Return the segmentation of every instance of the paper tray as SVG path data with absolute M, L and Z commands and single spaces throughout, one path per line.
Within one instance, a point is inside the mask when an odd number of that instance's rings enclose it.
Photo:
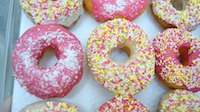
M 96 112 L 99 107 L 105 102 L 114 97 L 113 96 L 109 91 L 108 91 L 99 85 L 92 77 L 89 72 L 87 66 L 85 58 L 84 60 L 84 72 L 83 77 L 80 82 L 70 93 L 70 94 L 63 98 L 59 98 L 53 99 L 50 100 L 55 100 L 67 102 L 70 104 L 78 106 L 80 108 L 81 112 Z M 159 81 L 155 78 L 147 88 L 143 91 L 136 95 L 135 94 L 135 98 L 139 100 L 153 112 L 155 112 L 159 103 L 160 99 L 169 89 Z M 97 22 L 85 12 L 75 26 L 70 29 L 68 29 L 80 39 L 84 52 L 86 47 L 88 37 L 91 33 L 100 23 Z M 14 84 L 12 106 L 12 112 L 17 112 L 29 104 L 42 100 L 25 91 L 18 83 L 15 79 Z M 147 33 L 148 37 L 152 39 L 160 32 L 164 30 L 157 22 L 153 17 L 150 11 L 150 10 L 149 6 L 147 8 L 143 14 L 135 20 L 133 22 L 137 24 Z M 22 13 L 21 17 L 20 34 L 21 35 L 29 28 L 35 25 Z M 200 27 L 193 32 L 191 32 L 195 35 L 200 36 Z M 11 72 L 6 74 L 10 76 L 11 77 L 12 76 Z M 116 58 L 121 58 L 124 56 L 123 55 L 119 57 L 117 55 Z M 9 67 L 7 68 L 11 70 L 11 66 L 7 66 Z M 12 45 L 14 45 L 14 42 L 12 41 Z M 11 60 L 11 57 L 9 57 L 9 60 Z M 196 93 L 199 95 L 200 97 L 200 93 Z M 9 52 L 10 54 L 11 56 L 11 52 Z

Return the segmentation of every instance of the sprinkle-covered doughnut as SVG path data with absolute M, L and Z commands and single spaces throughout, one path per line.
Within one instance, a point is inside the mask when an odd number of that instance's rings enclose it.
M 109 90 L 116 95 L 132 96 L 142 90 L 150 83 L 154 76 L 154 63 L 155 65 L 154 53 L 152 45 L 144 31 L 137 25 L 130 22 L 124 19 L 114 19 L 102 24 L 93 31 L 88 40 L 86 52 L 88 65 L 90 69 L 91 73 L 94 77 L 101 85 Z M 130 54 L 130 58 L 126 62 L 122 63 L 118 63 L 114 61 L 110 58 L 110 54 L 114 48 L 121 48 L 123 47 L 130 48 L 130 52 L 127 53 Z
M 83 54 L 81 45 L 79 40 L 70 32 L 61 26 L 59 25 L 40 25 L 35 27 L 31 28 L 25 32 L 17 42 L 14 50 L 13 57 L 13 66 L 16 78 L 22 87 L 24 87 L 27 91 L 36 96 L 44 99 L 48 98 L 57 97 L 62 97 L 68 94 L 71 90 L 80 80 L 82 76 L 83 70 Z M 44 68 L 38 65 L 39 59 L 43 56 L 44 52 L 47 48 L 53 49 L 58 60 L 56 64 L 49 68 Z
M 200 1 L 198 0 L 178 0 L 183 3 L 183 10 L 180 11 L 173 7 L 171 0 L 153 0 L 152 2 L 152 6 L 154 14 L 160 19 L 164 21 L 168 24 L 173 25 L 171 26 L 176 27 L 187 30 L 192 30 L 196 28 L 200 23 Z M 170 25 L 166 25 L 167 28 Z M 161 24 L 163 24 L 162 22 Z
M 160 103 L 159 108 L 159 112 L 199 112 L 200 110 L 200 98 L 195 94 L 189 91 L 185 90 L 174 90 L 172 91 L 171 91 L 165 95 L 163 97 Z
M 105 103 L 99 108 L 98 112 L 149 112 L 151 111 L 147 108 L 141 103 L 137 100 L 133 98 L 125 97 L 118 96 L 114 98 Z
M 75 106 L 73 106 L 63 102 L 51 101 L 47 101 L 45 102 L 40 102 L 34 103 L 30 105 L 29 105 L 20 111 L 21 112 L 80 112 L 80 110 Z
M 32 21 L 37 24 L 59 24 L 63 25 L 67 27 L 71 26 L 74 22 L 78 20 L 79 16 L 82 14 L 83 10 L 83 4 L 82 0 L 20 0 L 20 1 L 22 8 L 29 18 L 31 18 Z
M 193 91 L 198 91 L 200 88 L 200 40 L 199 38 L 194 36 L 190 33 L 184 30 L 180 29 L 168 29 L 163 32 L 158 34 L 156 38 L 154 40 L 154 46 L 156 54 L 156 72 L 161 78 L 165 82 L 169 85 L 175 88 L 182 88 L 187 89 Z
M 98 21 L 105 21 L 110 20 L 116 18 L 125 18 L 132 21 L 133 20 L 141 14 L 143 13 L 143 12 L 146 8 L 148 4 L 148 0 L 84 0 L 84 5 L 86 9 L 90 14 L 94 16 L 94 18 Z

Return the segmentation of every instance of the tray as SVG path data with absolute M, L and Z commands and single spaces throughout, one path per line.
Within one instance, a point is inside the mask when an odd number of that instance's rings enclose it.
M 67 102 L 70 104 L 78 106 L 82 112 L 96 112 L 99 107 L 105 102 L 114 97 L 110 92 L 100 86 L 91 76 L 88 70 L 86 61 L 84 58 L 84 72 L 83 77 L 79 83 L 67 96 L 63 98 L 59 98 L 51 99 L 49 100 L 55 100 Z M 155 78 L 147 88 L 143 91 L 134 96 L 137 99 L 150 109 L 153 112 L 157 111 L 157 106 L 161 98 L 169 89 Z M 29 104 L 42 100 L 30 94 L 23 89 L 15 79 L 14 84 L 13 93 L 12 97 L 8 97 L 12 95 L 7 95 L 2 101 L 7 101 L 3 103 L 6 104 L 10 102 L 12 103 L 12 112 L 17 112 Z M 81 42 L 84 52 L 86 47 L 88 37 L 91 33 L 100 23 L 95 21 L 92 17 L 87 14 L 85 11 L 84 14 L 80 18 L 76 25 L 69 29 L 71 32 L 77 36 Z M 144 13 L 139 17 L 135 20 L 133 22 L 137 24 L 147 33 L 148 37 L 152 39 L 160 32 L 164 30 L 157 22 L 153 17 L 148 6 Z M 6 43 L 9 43 L 9 46 L 5 52 L 8 53 L 7 59 L 6 63 L 7 63 L 5 70 L 11 70 L 5 72 L 6 76 L 12 77 L 13 75 L 11 71 L 12 69 L 10 60 L 11 60 L 12 49 L 15 41 L 19 36 L 7 36 L 11 39 Z M 21 35 L 29 28 L 35 26 L 25 15 L 24 13 L 21 14 L 20 35 Z M 200 26 L 194 31 L 191 33 L 200 37 Z M 120 59 L 126 55 L 122 53 L 116 53 L 115 59 Z M 5 85 L 3 90 L 5 95 L 10 92 L 6 92 L 6 88 L 12 88 L 12 81 L 10 82 L 11 86 Z M 55 62 L 54 57 L 51 61 Z M 13 30 L 17 33 L 17 29 Z M 200 96 L 200 92 L 196 93 Z M 10 108 L 8 106 L 8 111 Z
M 13 89 L 13 81 L 12 68 L 11 57 L 13 49 L 13 45 L 19 35 L 20 16 L 21 11 L 20 8 L 18 0 L 0 0 L 0 64 L 1 62 L 0 67 L 0 112 L 9 112 L 11 108 L 11 100 Z

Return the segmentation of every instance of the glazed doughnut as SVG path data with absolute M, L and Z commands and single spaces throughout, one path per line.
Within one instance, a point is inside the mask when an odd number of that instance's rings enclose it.
M 80 112 L 80 110 L 75 106 L 73 106 L 63 102 L 53 101 L 42 101 L 44 102 L 40 102 L 34 103 L 30 105 L 29 105 L 20 111 L 21 112 Z
M 81 45 L 78 39 L 70 32 L 63 27 L 59 25 L 41 25 L 31 28 L 25 32 L 17 42 L 14 50 L 13 57 L 13 66 L 16 78 L 22 87 L 24 87 L 27 91 L 36 96 L 44 99 L 56 97 L 62 97 L 68 94 L 71 90 L 80 80 L 82 76 L 83 72 L 83 54 Z M 43 57 L 44 51 L 49 48 L 54 50 L 56 56 L 58 60 L 56 64 L 49 68 L 44 68 L 39 66 L 38 62 Z
M 199 38 L 194 36 L 190 33 L 184 30 L 180 29 L 168 29 L 163 32 L 157 35 L 157 36 L 154 40 L 154 46 L 156 54 L 156 74 L 158 74 L 162 80 L 170 86 L 174 88 L 178 88 L 187 89 L 194 92 L 200 90 L 200 40 Z
M 153 47 L 147 36 L 143 30 L 137 25 L 130 22 L 125 19 L 114 19 L 102 24 L 93 31 L 88 40 L 86 52 L 88 66 L 94 78 L 104 87 L 116 95 L 132 96 L 144 89 L 151 81 L 154 77 L 154 65 L 155 60 Z M 114 62 L 110 57 L 111 51 L 116 48 L 125 48 L 131 51 L 126 54 L 130 54 L 130 58 L 126 62 L 122 63 Z
M 169 92 L 165 95 L 164 95 L 160 103 L 159 108 L 159 112 L 199 112 L 200 108 L 200 98 L 195 94 L 189 91 L 185 90 L 174 90 Z
M 117 97 L 116 97 L 103 104 L 99 109 L 98 112 L 149 112 L 151 111 L 147 108 L 141 103 L 135 99 L 133 98 L 128 98 L 119 96 Z
M 125 18 L 131 21 L 133 20 L 141 14 L 143 13 L 146 8 L 148 4 L 148 0 L 84 0 L 84 6 L 85 8 L 96 20 L 101 22 L 109 20 L 116 18 Z
M 167 28 L 174 27 L 175 27 L 187 30 L 194 30 L 200 23 L 200 1 L 198 0 L 163 0 L 153 0 L 152 3 L 152 9 L 154 14 L 158 20 L 159 23 L 163 26 Z M 183 8 L 181 11 L 176 9 L 171 2 L 173 2 L 175 1 L 175 4 L 179 4 L 182 3 L 183 7 Z
M 59 24 L 64 26 L 69 27 L 78 20 L 80 16 L 83 12 L 83 4 L 82 0 L 20 0 L 20 1 L 22 8 L 27 16 L 31 19 L 33 23 L 38 24 Z

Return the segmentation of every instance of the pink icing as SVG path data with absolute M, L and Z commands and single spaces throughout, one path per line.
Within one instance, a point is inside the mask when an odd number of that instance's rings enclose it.
M 97 21 L 104 21 L 113 19 L 117 17 L 122 16 L 122 17 L 127 19 L 131 21 L 135 19 L 135 18 L 139 16 L 139 15 L 142 11 L 147 5 L 148 4 L 148 0 L 92 0 L 93 8 L 93 14 L 94 16 Z
M 175 85 L 194 92 L 199 91 L 200 89 L 199 84 L 200 86 L 200 77 L 199 75 L 200 71 L 199 67 L 200 59 L 200 42 L 199 38 L 194 38 L 191 33 L 184 31 L 186 30 L 176 29 L 168 29 L 161 33 L 154 39 L 154 47 L 156 54 L 156 74 L 160 75 L 159 76 L 159 79 L 171 84 Z
M 98 112 L 149 112 L 151 111 L 142 104 L 142 103 L 135 99 L 131 97 L 127 97 L 117 96 L 111 99 L 107 102 L 102 105 L 98 110 Z
M 14 50 L 13 57 L 13 66 L 16 78 L 21 85 L 29 92 L 34 95 L 43 99 L 57 97 L 62 97 L 68 94 L 71 90 L 80 80 L 82 76 L 83 70 L 83 54 L 81 45 L 78 39 L 71 33 L 60 25 L 41 25 L 34 27 L 25 32 L 17 42 Z M 54 50 L 56 55 L 58 59 L 57 63 L 52 67 L 48 68 L 43 68 L 38 65 L 38 60 L 43 56 L 44 50 L 49 47 Z

